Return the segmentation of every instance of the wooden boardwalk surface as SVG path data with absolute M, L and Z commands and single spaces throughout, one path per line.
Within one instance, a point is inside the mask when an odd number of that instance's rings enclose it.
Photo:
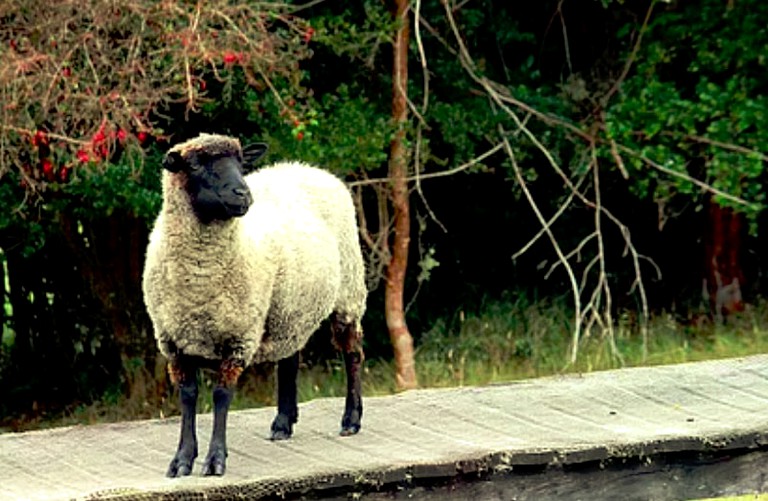
M 181 479 L 167 479 L 163 475 L 176 445 L 179 431 L 178 418 L 54 429 L 43 431 L 0 435 L 0 499 L 201 499 L 331 497 L 345 498 L 353 494 L 394 499 L 411 485 L 458 485 L 473 477 L 501 479 L 527 472 L 521 482 L 535 482 L 535 473 L 556 470 L 566 476 L 580 465 L 611 464 L 626 460 L 641 465 L 636 458 L 657 458 L 676 454 L 723 453 L 733 457 L 750 453 L 749 476 L 758 483 L 747 490 L 768 490 L 768 354 L 740 359 L 591 373 L 585 375 L 547 378 L 476 388 L 412 391 L 393 396 L 366 398 L 362 432 L 354 437 L 337 436 L 343 402 L 339 399 L 321 399 L 300 404 L 300 417 L 292 440 L 273 443 L 266 439 L 274 408 L 241 411 L 230 414 L 228 471 L 223 478 L 200 477 L 201 456 L 192 476 Z M 201 455 L 206 453 L 211 426 L 211 415 L 199 415 L 198 428 Z M 422 489 L 423 499 L 433 499 Z

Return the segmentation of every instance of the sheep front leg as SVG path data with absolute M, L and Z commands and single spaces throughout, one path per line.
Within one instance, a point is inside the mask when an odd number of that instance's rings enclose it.
M 174 357 L 169 363 L 169 373 L 172 381 L 179 389 L 181 412 L 181 426 L 180 439 L 177 451 L 169 466 L 166 475 L 172 478 L 186 476 L 190 474 L 198 452 L 196 433 L 196 404 L 198 395 L 197 370 L 194 365 L 178 357 Z
M 347 379 L 347 391 L 344 414 L 342 418 L 340 435 L 345 436 L 353 435 L 359 432 L 363 410 L 361 388 L 361 371 L 364 358 L 362 346 L 362 334 L 356 326 L 355 322 L 343 320 L 341 315 L 334 314 L 331 319 L 331 323 L 333 335 L 333 342 L 337 349 L 342 351 Z
M 207 476 L 213 475 L 220 476 L 224 474 L 226 469 L 226 459 L 228 454 L 226 440 L 227 417 L 237 381 L 243 370 L 244 362 L 233 359 L 227 359 L 222 362 L 219 372 L 219 380 L 213 392 L 214 414 L 213 430 L 208 453 L 203 466 L 203 474 Z
M 299 352 L 279 361 L 278 362 L 277 375 L 278 413 L 271 426 L 271 440 L 282 440 L 290 438 L 293 430 L 293 426 L 297 421 L 298 417 L 297 394 L 297 381 L 299 362 Z

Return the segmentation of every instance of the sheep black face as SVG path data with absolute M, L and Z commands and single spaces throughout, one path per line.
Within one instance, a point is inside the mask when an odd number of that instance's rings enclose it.
M 253 170 L 255 161 L 266 152 L 266 145 L 259 143 L 245 147 L 242 152 L 228 151 L 217 154 L 195 151 L 190 152 L 183 156 L 179 151 L 170 151 L 163 161 L 164 168 L 173 173 L 185 172 L 187 176 L 186 190 L 189 194 L 192 208 L 200 221 L 206 224 L 216 221 L 223 221 L 242 216 L 247 212 L 252 202 L 250 191 L 243 176 Z

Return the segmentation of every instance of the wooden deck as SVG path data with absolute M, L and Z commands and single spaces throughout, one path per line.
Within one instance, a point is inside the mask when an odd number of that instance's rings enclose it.
M 680 490 L 697 488 L 691 498 L 727 493 L 768 491 L 768 355 L 729 360 L 601 372 L 473 388 L 412 391 L 393 396 L 366 398 L 362 432 L 354 437 L 337 436 L 343 404 L 342 399 L 321 399 L 303 403 L 293 439 L 274 443 L 266 439 L 274 408 L 241 411 L 230 414 L 228 471 L 223 478 L 200 477 L 199 472 L 211 429 L 211 414 L 198 416 L 200 453 L 193 476 L 181 479 L 165 479 L 164 472 L 178 442 L 179 418 L 55 429 L 43 431 L 0 435 L 0 499 L 190 499 L 347 498 L 351 496 L 374 499 L 443 499 L 447 497 L 486 499 L 572 499 L 565 492 L 584 499 L 678 499 Z M 650 486 L 656 471 L 655 495 L 620 494 L 627 481 Z M 729 467 L 716 484 L 703 472 L 712 465 Z

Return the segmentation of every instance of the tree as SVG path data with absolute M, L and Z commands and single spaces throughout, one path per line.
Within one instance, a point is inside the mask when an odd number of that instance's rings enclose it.
M 394 0 L 394 14 L 397 24 L 397 29 L 393 45 L 392 114 L 396 128 L 391 144 L 389 166 L 394 225 L 391 249 L 391 258 L 387 267 L 385 290 L 385 309 L 386 321 L 394 352 L 397 387 L 402 390 L 417 387 L 413 346 L 413 339 L 406 324 L 403 296 L 409 249 L 411 221 L 409 207 L 409 193 L 407 180 L 408 168 L 408 149 L 405 143 L 408 117 L 407 97 L 408 79 L 409 17 L 408 0 Z

